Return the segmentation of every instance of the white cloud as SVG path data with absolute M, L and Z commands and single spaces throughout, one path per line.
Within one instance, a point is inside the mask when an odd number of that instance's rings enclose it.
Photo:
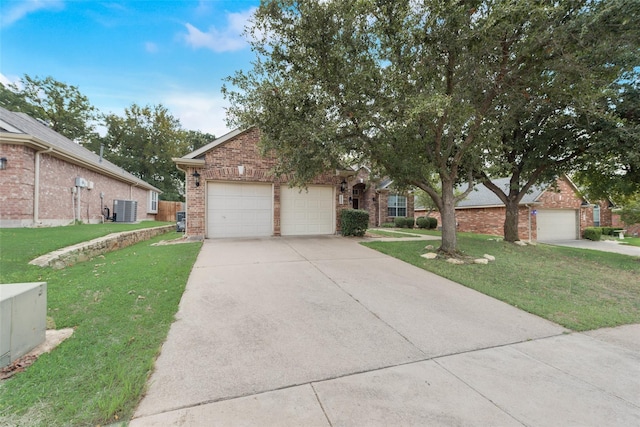
M 159 50 L 158 46 L 156 43 L 150 42 L 145 42 L 144 45 L 146 52 L 151 53 L 157 53 Z
M 61 10 L 64 6 L 64 2 L 60 0 L 22 0 L 24 1 L 4 2 L 1 22 L 0 26 L 4 27 L 8 26 L 16 22 L 25 17 L 29 14 L 41 10 Z
M 247 44 L 246 40 L 242 34 L 246 25 L 256 11 L 255 6 L 245 11 L 226 14 L 226 27 L 219 29 L 212 25 L 205 33 L 190 23 L 186 23 L 187 34 L 183 34 L 182 37 L 188 45 L 196 49 L 201 48 L 206 48 L 218 53 L 239 50 L 245 48 Z
M 173 115 L 178 118 L 185 129 L 200 131 L 213 134 L 218 137 L 230 132 L 225 123 L 226 115 L 225 109 L 228 105 L 227 101 L 222 98 L 219 94 L 193 93 L 186 93 L 182 92 L 168 95 L 162 98 L 162 104 L 166 106 Z
M 1 83 L 6 86 L 13 84 L 15 84 L 20 89 L 22 89 L 21 78 L 17 76 L 7 76 L 1 73 L 0 74 L 0 83 Z

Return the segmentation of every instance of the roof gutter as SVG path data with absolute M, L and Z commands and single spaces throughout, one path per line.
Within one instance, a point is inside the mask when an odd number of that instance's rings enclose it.
M 92 163 L 78 158 L 71 153 L 61 150 L 49 143 L 31 135 L 25 134 L 17 134 L 0 132 L 0 143 L 5 143 L 29 146 L 36 149 L 36 151 L 47 152 L 58 157 L 85 168 L 124 182 L 138 186 L 142 185 L 140 182 L 130 179 L 125 176 L 116 173 L 106 168 L 99 167 Z M 147 189 L 155 191 L 161 191 L 150 184 L 145 183 Z
M 205 166 L 205 159 L 191 159 L 182 157 L 180 158 L 172 158 L 172 160 L 176 165 L 179 171 L 187 172 L 185 168 L 191 167 L 196 168 Z

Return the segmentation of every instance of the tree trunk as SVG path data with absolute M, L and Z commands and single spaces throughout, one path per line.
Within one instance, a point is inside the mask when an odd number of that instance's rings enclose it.
M 519 216 L 518 201 L 509 199 L 506 205 L 506 212 L 504 224 L 504 237 L 505 241 L 510 242 L 514 242 L 520 240 L 519 237 L 518 228 Z
M 455 199 L 453 182 L 447 182 L 443 179 L 442 184 L 442 204 L 441 209 L 442 235 L 442 242 L 439 251 L 448 255 L 452 256 L 456 254 L 457 248 L 456 222 L 455 211 Z

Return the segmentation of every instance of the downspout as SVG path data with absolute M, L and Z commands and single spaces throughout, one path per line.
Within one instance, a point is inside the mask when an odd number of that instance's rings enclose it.
M 526 205 L 527 209 L 528 207 L 528 239 L 530 243 L 532 240 L 532 231 L 531 226 L 532 228 L 531 211 L 531 205 L 527 204 Z
M 45 150 L 37 151 L 35 153 L 34 176 L 34 187 L 33 220 L 35 226 L 39 221 L 39 197 L 40 175 L 40 153 L 48 153 L 53 151 L 53 147 L 50 147 Z
M 180 171 L 181 171 L 185 173 L 185 186 L 184 190 L 185 204 L 185 209 L 184 230 L 184 237 L 188 236 L 189 216 L 188 218 L 187 211 L 188 201 L 187 180 L 187 170 L 183 169 L 180 165 L 176 163 L 176 168 Z
M 380 192 L 377 190 L 375 190 L 375 194 L 377 195 L 377 199 L 378 203 L 375 206 L 378 212 L 378 217 L 377 226 L 380 227 L 382 223 L 381 221 L 381 217 L 380 198 Z

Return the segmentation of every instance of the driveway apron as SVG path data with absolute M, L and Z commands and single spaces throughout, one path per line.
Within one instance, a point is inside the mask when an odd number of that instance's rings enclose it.
M 625 341 L 614 332 L 597 337 L 570 333 L 557 325 L 408 264 L 359 245 L 356 240 L 332 237 L 206 240 L 193 269 L 174 322 L 131 426 L 198 425 L 585 425 L 640 425 L 640 353 L 618 344 Z M 581 354 L 579 368 L 571 365 L 572 351 Z

